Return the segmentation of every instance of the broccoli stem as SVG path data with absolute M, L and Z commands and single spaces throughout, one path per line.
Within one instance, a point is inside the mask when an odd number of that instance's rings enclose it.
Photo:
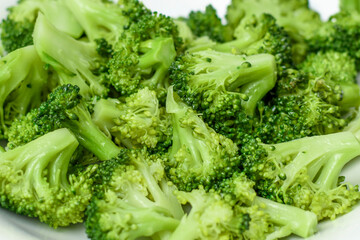
M 119 147 L 115 145 L 115 143 L 102 132 L 99 129 L 92 121 L 91 117 L 85 106 L 80 105 L 70 110 L 69 117 L 70 119 L 64 121 L 63 125 L 68 128 L 74 133 L 78 140 L 80 144 L 93 153 L 101 160 L 108 160 L 118 155 L 120 151 Z
M 316 232 L 317 224 L 317 215 L 309 211 L 306 211 L 296 207 L 279 203 L 260 197 L 256 197 L 253 202 L 263 208 L 261 210 L 268 214 L 271 221 L 282 228 L 283 227 L 286 229 L 282 232 L 283 236 L 276 236 L 279 237 L 283 237 L 293 233 L 301 237 L 308 237 L 312 235 Z M 289 230 L 288 232 L 287 227 Z
M 305 168 L 309 170 L 309 166 L 315 167 L 320 173 L 310 169 L 310 177 L 316 181 L 315 177 L 318 175 L 318 181 L 327 187 L 334 186 L 337 181 L 339 173 L 345 164 L 360 154 L 360 144 L 353 134 L 346 132 L 338 133 L 304 138 L 288 142 L 273 145 L 274 149 L 269 151 L 270 155 L 276 159 L 278 155 L 281 158 L 288 156 L 295 156 L 294 159 L 283 168 L 283 173 L 287 176 L 281 189 L 286 190 L 292 183 L 300 170 Z
M 347 109 L 353 107 L 359 107 L 360 103 L 360 88 L 358 84 L 352 83 L 342 83 L 340 84 L 342 92 L 342 98 L 340 102 L 339 100 L 339 104 L 342 108 Z

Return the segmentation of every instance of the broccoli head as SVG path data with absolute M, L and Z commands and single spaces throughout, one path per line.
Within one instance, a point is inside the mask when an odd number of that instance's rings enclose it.
M 174 186 L 168 185 L 164 171 L 163 160 L 148 154 L 145 149 L 140 150 L 123 150 L 120 155 L 116 159 L 103 162 L 98 169 L 98 175 L 102 181 L 99 181 L 100 186 L 87 210 L 86 230 L 89 237 L 93 239 L 137 239 L 140 237 L 152 237 L 156 239 L 166 239 L 167 234 L 171 233 L 178 226 L 180 219 L 184 214 L 180 204 L 173 193 L 175 189 Z
M 211 50 L 206 50 L 190 54 L 189 53 L 181 57 L 171 66 L 170 73 L 170 77 L 173 81 L 174 89 L 184 101 L 187 104 L 200 113 L 206 123 L 216 131 L 232 139 L 236 143 L 241 145 L 244 136 L 238 132 L 245 130 L 247 132 L 252 130 L 252 116 L 256 115 L 258 107 L 263 97 L 274 87 L 276 79 L 276 66 L 274 57 L 269 54 L 259 54 L 250 56 L 234 55 L 227 53 L 223 53 Z
M 191 108 L 181 101 L 176 93 L 175 94 L 170 86 L 168 93 L 166 108 L 167 112 L 171 115 L 173 128 L 173 142 L 170 151 L 170 156 L 168 164 L 168 173 L 170 179 L 180 190 L 189 191 L 196 189 L 199 185 L 203 185 L 205 189 L 209 189 L 217 181 L 230 176 L 237 167 L 239 163 L 238 148 L 233 142 L 222 135 L 217 133 L 206 124 Z
M 9 140 L 8 145 L 9 148 L 14 148 L 28 142 L 56 129 L 64 127 L 69 129 L 74 133 L 81 145 L 97 156 L 101 160 L 108 160 L 118 155 L 119 149 L 92 121 L 91 116 L 87 107 L 86 102 L 79 93 L 80 89 L 76 86 L 69 85 L 62 85 L 49 94 L 47 101 L 43 102 L 39 107 L 33 110 L 23 117 L 13 122 L 9 130 L 8 136 Z
M 263 197 L 314 212 L 320 220 L 324 218 L 329 218 L 333 219 L 338 215 L 349 211 L 354 204 L 359 200 L 360 194 L 357 187 L 347 183 L 339 184 L 339 174 L 344 165 L 360 154 L 359 142 L 352 133 L 346 132 L 311 137 L 307 137 L 287 142 L 275 144 L 269 144 L 253 143 L 243 146 L 241 150 L 243 159 L 241 162 L 244 171 L 250 179 L 256 182 L 254 187 L 258 194 Z
M 172 127 L 170 117 L 165 113 L 165 108 L 160 106 L 155 91 L 144 88 L 126 98 L 122 101 L 115 99 L 101 99 L 95 104 L 92 119 L 98 125 L 101 130 L 109 136 L 113 136 L 116 142 L 128 148 L 141 148 L 145 146 L 149 148 L 154 148 L 159 144 L 169 145 L 171 142 Z
M 0 153 L 0 165 L 1 197 L 0 203 L 2 207 L 26 216 L 39 218 L 39 220 L 55 228 L 59 226 L 66 226 L 83 221 L 84 212 L 92 196 L 91 185 L 92 185 L 91 174 L 97 168 L 94 166 L 90 167 L 86 170 L 78 174 L 67 175 L 69 162 L 71 157 L 78 145 L 78 142 L 73 134 L 66 129 L 59 129 L 46 134 L 20 147 L 6 152 Z

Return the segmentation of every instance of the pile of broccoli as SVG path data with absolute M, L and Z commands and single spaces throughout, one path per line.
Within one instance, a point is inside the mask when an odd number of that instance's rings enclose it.
M 187 16 L 175 19 L 151 10 L 138 0 L 22 0 L 8 10 L 8 16 L 0 24 L 0 139 L 4 143 L 0 150 L 0 206 L 16 213 L 37 219 L 55 228 L 83 222 L 88 237 L 95 240 L 142 239 L 167 240 L 201 240 L 236 239 L 267 240 L 278 239 L 294 234 L 304 238 L 316 234 L 318 221 L 335 218 L 350 211 L 360 200 L 359 186 L 348 183 L 340 174 L 345 165 L 360 155 L 360 88 L 356 81 L 360 60 L 360 3 L 355 0 L 342 0 L 339 12 L 323 22 L 306 0 L 231 0 L 224 23 L 211 4 L 202 11 L 193 11 Z

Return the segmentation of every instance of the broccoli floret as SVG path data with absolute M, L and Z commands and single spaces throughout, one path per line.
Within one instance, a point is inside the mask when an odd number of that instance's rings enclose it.
M 360 195 L 357 187 L 350 184 L 339 184 L 339 174 L 344 165 L 360 154 L 359 142 L 352 133 L 345 132 L 326 135 L 303 138 L 289 142 L 274 144 L 268 144 L 252 143 L 245 145 L 241 148 L 242 158 L 241 164 L 244 171 L 250 179 L 256 182 L 254 187 L 258 194 L 263 197 L 314 212 L 320 220 L 324 218 L 329 218 L 333 219 L 338 215 L 346 212 L 350 210 L 352 206 L 358 202 Z
M 43 100 L 45 100 L 48 93 L 48 74 L 44 64 L 38 56 L 34 46 L 26 46 L 28 47 L 21 48 L 14 51 L 0 59 L 0 78 L 1 84 L 0 91 L 1 95 L 0 102 L 0 117 L 1 127 L 6 135 L 7 128 L 16 118 L 24 115 L 32 109 L 38 107 Z
M 344 111 L 350 108 L 354 107 L 358 107 L 360 103 L 360 88 L 356 82 L 356 78 L 357 74 L 355 62 L 353 58 L 349 57 L 347 53 L 342 53 L 331 51 L 321 52 L 309 54 L 303 63 L 301 63 L 300 68 L 303 71 L 309 73 L 313 76 L 323 78 L 329 86 L 333 89 L 341 92 L 341 98 L 337 103 L 342 107 Z
M 234 30 L 244 18 L 253 15 L 259 16 L 260 14 L 267 13 L 275 17 L 279 25 L 284 27 L 285 29 L 290 35 L 292 39 L 298 42 L 314 33 L 322 23 L 319 14 L 309 8 L 308 0 L 289 1 L 283 0 L 232 0 L 231 4 L 228 6 L 226 18 L 229 24 Z
M 34 33 L 34 45 L 41 59 L 46 63 L 52 66 L 58 74 L 60 79 L 60 84 L 72 84 L 80 87 L 81 93 L 84 97 L 89 98 L 95 95 L 106 95 L 108 90 L 102 83 L 102 77 L 94 74 L 93 71 L 100 67 L 102 60 L 96 50 L 97 46 L 95 42 L 86 42 L 75 39 L 55 28 L 44 15 L 40 13 L 38 16 L 35 26 Z
M 42 103 L 39 108 L 34 109 L 29 113 L 12 124 L 9 129 L 8 138 L 9 138 L 8 147 L 13 148 L 28 142 L 48 132 L 58 128 L 65 127 L 71 130 L 77 138 L 81 145 L 97 156 L 101 160 L 108 160 L 118 155 L 119 149 L 92 121 L 91 116 L 86 106 L 86 102 L 79 93 L 80 89 L 76 86 L 69 85 L 63 85 L 57 88 L 48 96 L 48 100 Z
M 23 47 L 33 44 L 32 34 L 34 29 L 34 25 L 39 12 L 43 13 L 56 28 L 63 32 L 73 37 L 77 38 L 81 36 L 83 32 L 82 28 L 69 10 L 61 0 L 25 0 L 18 3 L 18 4 L 10 8 L 8 17 L 2 22 L 2 30 L 1 37 L 6 51 L 10 52 Z
M 1 24 L 1 35 L 2 47 L 3 45 L 5 51 L 9 52 L 9 53 L 17 49 L 25 47 L 33 44 L 33 40 L 32 35 L 34 27 L 34 22 L 31 22 L 27 20 L 25 20 L 21 22 L 17 22 L 13 20 L 8 17 L 8 18 L 4 19 Z
M 198 37 L 207 36 L 211 39 L 215 41 L 221 43 L 230 40 L 233 36 L 227 36 L 226 28 L 222 23 L 220 18 L 217 15 L 216 9 L 212 5 L 208 5 L 204 12 L 200 11 L 194 11 L 190 12 L 188 18 L 183 19 L 191 29 L 194 35 Z
M 78 142 L 72 133 L 66 129 L 59 129 L 52 132 L 48 133 L 25 145 L 6 152 L 0 153 L 0 166 L 1 194 L 0 203 L 2 207 L 26 216 L 39 218 L 43 222 L 55 228 L 59 226 L 67 226 L 75 223 L 82 222 L 85 210 L 92 196 L 91 186 L 92 182 L 90 175 L 96 168 L 94 165 L 78 175 L 67 175 L 69 162 L 71 157 L 78 145 Z
M 113 136 L 116 142 L 128 148 L 141 148 L 145 146 L 149 148 L 155 148 L 159 142 L 159 144 L 166 142 L 170 145 L 171 141 L 172 129 L 170 116 L 165 113 L 165 108 L 160 106 L 155 91 L 152 91 L 146 88 L 140 90 L 136 93 L 128 97 L 123 101 L 109 98 L 100 100 L 95 104 L 92 119 L 98 125 L 101 130 L 109 136 Z
M 188 106 L 180 100 L 177 94 L 173 92 L 172 87 L 169 87 L 168 96 L 166 104 L 166 111 L 171 115 L 173 128 L 172 145 L 168 164 L 168 176 L 180 190 L 189 191 L 196 189 L 199 185 L 203 185 L 205 189 L 209 189 L 215 182 L 230 176 L 237 167 L 239 163 L 238 148 L 231 140 L 216 132 L 205 124 L 201 118 Z
M 301 70 L 287 69 L 278 81 L 276 86 L 271 94 L 271 98 L 267 99 L 255 130 L 253 133 L 265 143 L 276 143 L 294 140 L 303 137 L 333 133 L 341 131 L 354 117 L 354 107 L 359 106 L 359 88 L 355 83 L 339 81 L 332 76 L 330 69 L 327 74 L 315 76 L 307 73 Z M 317 69 L 319 71 L 327 69 L 325 60 L 322 60 L 324 64 L 315 63 L 322 66 Z M 309 67 L 304 66 L 306 71 L 311 71 Z
M 87 210 L 86 230 L 89 237 L 93 239 L 137 239 L 140 237 L 153 237 L 156 239 L 165 239 L 168 234 L 175 230 L 184 214 L 180 204 L 173 193 L 175 189 L 173 185 L 168 185 L 165 175 L 163 163 L 163 159 L 151 156 L 144 150 L 123 150 L 117 159 L 103 162 L 99 167 L 99 176 L 104 179 L 100 184 L 100 190 L 95 196 Z
M 262 98 L 274 87 L 276 79 L 276 66 L 274 57 L 269 54 L 261 54 L 249 56 L 234 55 L 227 53 L 222 53 L 210 50 L 185 55 L 181 57 L 171 66 L 170 73 L 170 77 L 173 81 L 174 89 L 187 104 L 200 113 L 206 123 L 216 131 L 230 138 L 239 145 L 243 140 L 243 136 L 237 133 L 242 129 L 252 128 L 252 121 L 250 117 L 254 115 Z
M 128 96 L 136 92 L 143 87 L 147 87 L 153 90 L 157 90 L 159 97 L 164 94 L 165 89 L 169 86 L 168 79 L 168 69 L 176 56 L 176 52 L 174 46 L 173 38 L 156 38 L 141 42 L 139 42 L 134 38 L 127 38 L 115 45 L 113 56 L 108 62 L 109 72 L 107 76 L 111 85 L 122 95 Z
M 291 206 L 265 199 L 257 196 L 253 188 L 255 183 L 247 178 L 244 172 L 236 173 L 230 178 L 224 180 L 214 185 L 214 190 L 223 197 L 222 198 L 234 207 L 235 212 L 239 212 L 248 215 L 247 225 L 241 224 L 242 227 L 235 231 L 243 237 L 242 239 L 276 239 L 287 236 L 291 234 L 295 234 L 302 237 L 309 237 L 315 233 L 317 225 L 317 218 L 314 213 Z
M 312 36 L 307 39 L 307 43 L 309 46 L 309 52 L 329 51 L 330 50 L 338 52 L 347 53 L 351 57 L 355 59 L 356 63 L 357 70 L 359 70 L 360 57 L 360 27 L 360 14 L 355 12 L 340 12 L 335 15 L 330 17 L 330 19 L 319 28 Z
M 263 53 L 266 53 L 274 55 L 278 68 L 278 75 L 281 75 L 284 69 L 293 66 L 291 40 L 284 28 L 279 26 L 275 18 L 268 14 L 262 14 L 258 16 L 251 15 L 243 19 L 236 28 L 234 32 L 235 40 L 216 45 L 212 48 L 218 51 L 231 53 L 251 55 Z

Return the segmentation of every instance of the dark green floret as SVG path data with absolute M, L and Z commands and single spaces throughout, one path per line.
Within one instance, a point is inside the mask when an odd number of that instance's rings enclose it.
M 249 56 L 235 55 L 208 50 L 185 55 L 178 58 L 176 62 L 170 68 L 170 77 L 173 81 L 175 91 L 177 92 L 184 102 L 200 113 L 206 123 L 216 131 L 230 138 L 239 145 L 244 140 L 242 132 L 251 131 L 252 125 L 252 118 L 257 112 L 258 106 L 261 102 L 262 98 L 274 87 L 276 79 L 276 66 L 274 56 L 267 54 L 261 54 Z
M 166 106 L 166 110 L 171 115 L 173 128 L 172 145 L 170 151 L 170 155 L 168 164 L 168 175 L 170 179 L 180 190 L 189 191 L 198 188 L 200 184 L 206 189 L 208 189 L 219 180 L 229 177 L 237 168 L 239 164 L 238 148 L 233 142 L 222 135 L 217 133 L 212 129 L 199 117 L 197 113 L 179 99 L 178 95 L 173 92 L 172 88 L 169 88 Z
M 63 85 L 57 88 L 48 96 L 48 100 L 42 103 L 39 108 L 35 109 L 23 117 L 13 123 L 9 130 L 9 139 L 8 148 L 14 148 L 31 141 L 36 138 L 56 129 L 65 127 L 71 130 L 77 138 L 81 145 L 96 155 L 101 160 L 107 160 L 116 156 L 120 149 L 93 123 L 85 101 L 79 93 L 80 89 L 76 86 L 69 85 Z

